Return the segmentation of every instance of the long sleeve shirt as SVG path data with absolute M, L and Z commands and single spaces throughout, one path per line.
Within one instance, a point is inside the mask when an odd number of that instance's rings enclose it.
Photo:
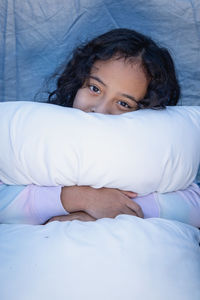
M 12 186 L 4 184 L 0 182 L 0 223 L 15 223 L 38 224 L 44 224 L 49 219 L 54 216 L 63 215 L 67 215 L 68 213 L 62 205 L 60 196 L 62 187 L 61 186 L 55 187 L 46 187 L 34 185 L 21 186 L 15 185 Z M 188 189 L 163 194 L 155 192 L 147 195 L 134 198 L 133 201 L 139 204 L 142 209 L 144 214 L 144 218 L 165 218 L 180 221 L 200 228 L 200 187 L 194 183 L 187 188 Z

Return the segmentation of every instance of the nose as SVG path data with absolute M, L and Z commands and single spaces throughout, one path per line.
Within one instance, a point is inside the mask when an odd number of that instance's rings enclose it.
M 111 114 L 108 102 L 106 100 L 102 100 L 98 102 L 91 106 L 90 111 L 91 112 L 98 113 L 107 114 Z

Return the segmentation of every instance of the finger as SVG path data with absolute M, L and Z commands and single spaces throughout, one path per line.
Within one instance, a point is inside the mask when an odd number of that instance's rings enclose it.
M 138 194 L 134 192 L 128 191 L 124 191 L 120 190 L 123 194 L 130 198 L 134 198 L 138 196 Z
M 96 221 L 96 218 L 89 214 L 83 211 L 79 211 L 71 214 L 76 215 L 79 217 L 84 221 L 84 220 L 87 221 Z
M 90 215 L 84 212 L 80 212 L 82 211 L 73 213 L 67 215 L 65 220 L 68 221 L 76 220 L 83 221 L 95 221 L 96 219 Z
M 44 225 L 51 222 L 57 221 L 62 222 L 71 220 L 71 215 L 69 214 L 67 215 L 57 216 L 50 218 L 46 223 L 45 221 Z
M 90 215 L 85 213 L 83 214 L 85 215 L 82 215 L 78 216 L 78 220 L 83 221 L 96 221 L 96 219 Z
M 127 202 L 127 207 L 134 211 L 138 217 L 143 218 L 144 218 L 144 216 L 143 212 L 141 208 L 138 204 L 131 200 L 132 201 Z
M 67 215 L 54 217 L 48 220 L 44 225 L 51 222 L 56 221 L 62 222 L 67 221 L 79 220 L 80 221 L 93 221 L 97 220 L 88 214 L 80 212 L 81 213 L 77 212 L 79 213 L 72 213 Z
M 120 214 L 125 214 L 135 216 L 137 216 L 136 212 L 131 209 L 127 206 L 125 207 L 121 210 Z

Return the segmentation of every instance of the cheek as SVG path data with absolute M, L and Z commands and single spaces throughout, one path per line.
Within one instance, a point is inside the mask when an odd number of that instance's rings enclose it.
M 80 109 L 84 109 L 85 105 L 86 107 L 86 103 L 87 101 L 86 100 L 85 89 L 79 89 L 76 95 L 73 103 L 73 107 L 76 108 Z

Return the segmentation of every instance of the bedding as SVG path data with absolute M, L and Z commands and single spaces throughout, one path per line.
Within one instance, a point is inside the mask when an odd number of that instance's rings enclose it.
M 34 300 L 38 299 L 59 300 L 64 299 L 77 300 L 81 299 L 86 300 L 131 300 L 135 299 L 146 300 L 200 300 L 200 233 L 198 229 L 178 222 L 160 219 L 142 219 L 135 217 L 122 215 L 114 219 L 102 219 L 95 222 L 84 222 L 76 221 L 59 223 L 53 222 L 45 226 L 21 225 L 0 225 L 0 259 L 1 263 L 0 274 L 0 292 L 2 300 Z
M 113 219 L 103 219 L 90 224 L 77 221 L 61 223 L 56 222 L 43 226 L 15 225 L 0 224 L 0 300 L 34 300 L 38 299 L 51 300 L 69 299 L 74 300 L 134 300 L 200 300 L 200 238 L 199 231 L 193 227 L 177 222 L 160 219 L 150 219 L 144 220 L 124 215 Z M 155 40 L 168 48 L 174 58 L 182 91 L 180 105 L 200 105 L 200 69 L 199 34 L 200 4 L 199 0 L 188 1 L 146 0 L 107 1 L 97 0 L 60 1 L 54 0 L 39 1 L 1 0 L 0 5 L 0 89 L 0 102 L 17 100 L 30 101 L 36 100 L 35 96 L 40 90 L 44 91 L 44 80 L 49 77 L 70 53 L 74 46 L 103 32 L 118 27 L 132 28 L 151 36 Z M 20 113 L 22 103 L 18 102 L 18 108 L 13 108 L 13 115 L 0 106 L 0 179 L 10 183 L 26 183 L 34 181 L 48 184 L 69 183 L 86 183 L 88 179 L 88 172 L 92 172 L 93 186 L 98 187 L 105 183 L 109 186 L 117 184 L 109 177 L 118 165 L 110 165 L 110 157 L 106 160 L 109 170 L 105 177 L 96 178 L 96 172 L 102 171 L 102 163 L 96 170 L 91 162 L 88 170 L 84 169 L 86 164 L 78 165 L 73 169 L 72 165 L 80 159 L 79 154 L 72 149 L 67 152 L 68 168 L 72 171 L 66 181 L 64 165 L 60 155 L 62 151 L 52 138 L 53 151 L 44 146 L 43 140 L 35 140 L 39 131 L 44 132 L 46 114 L 41 114 L 39 122 L 31 114 Z M 168 124 L 175 137 L 175 145 L 183 156 L 173 162 L 174 154 L 167 160 L 168 155 L 165 138 L 169 129 L 163 125 L 164 130 L 161 136 L 160 122 L 156 129 L 160 133 L 152 137 L 166 153 L 166 165 L 170 168 L 163 173 L 161 182 L 156 182 L 153 188 L 159 187 L 160 191 L 169 190 L 176 187 L 186 186 L 186 182 L 193 181 L 199 161 L 199 108 L 184 108 L 180 111 L 176 110 L 178 132 L 172 122 Z M 158 164 L 153 169 L 150 158 L 146 166 L 144 152 L 149 159 L 148 149 L 143 149 L 142 158 L 138 163 L 141 169 L 134 175 L 133 168 L 129 171 L 122 169 L 120 173 L 125 176 L 119 187 L 132 187 L 136 175 L 141 175 L 145 171 L 147 188 L 141 187 L 139 181 L 138 190 L 141 194 L 150 192 Z M 92 152 L 93 143 L 97 138 L 95 124 L 94 129 L 90 128 L 90 145 L 84 144 L 85 150 L 82 162 L 86 162 L 90 153 L 93 162 L 98 154 Z M 57 125 L 52 114 L 52 122 L 48 120 L 48 136 L 58 138 L 54 131 Z M 65 130 L 59 133 L 59 140 L 63 139 L 76 129 L 69 125 Z M 87 118 L 88 127 L 94 115 L 83 116 L 80 111 L 76 113 L 80 118 L 80 123 L 82 127 L 82 118 Z M 164 112 L 156 112 L 159 120 L 162 114 L 172 116 L 171 108 Z M 25 141 L 17 138 L 20 131 L 30 137 Z M 136 115 L 141 129 L 144 118 L 137 111 Z M 154 155 L 158 155 L 162 169 L 164 160 L 157 148 Z M 82 129 L 80 140 L 75 141 L 79 147 L 86 134 Z M 125 116 L 123 128 L 131 121 L 132 116 Z M 39 93 L 38 101 L 46 100 L 48 95 Z M 76 117 L 67 108 L 68 121 Z M 133 143 L 125 129 L 123 139 L 129 140 Z M 2 116 L 4 121 L 6 140 L 2 132 Z M 148 129 L 153 130 L 151 117 L 148 122 Z M 101 124 L 102 117 L 96 116 L 95 122 Z M 120 150 L 123 143 L 117 140 L 118 132 L 115 137 Z M 75 136 L 70 135 L 70 148 L 73 144 Z M 114 124 L 119 117 L 114 117 L 108 122 Z M 168 182 L 161 185 L 165 173 Z M 181 137 L 184 141 L 184 149 L 179 143 Z M 120 160 L 124 159 L 121 152 L 117 152 Z M 39 168 L 33 174 L 33 164 Z M 49 157 L 54 157 L 49 166 L 48 162 Z M 7 117 L 13 120 L 8 126 Z M 126 183 L 126 175 L 132 182 Z M 32 151 L 26 149 L 31 143 Z M 19 121 L 18 133 L 15 126 Z M 186 110 L 189 118 L 184 118 Z M 148 115 L 154 112 L 141 112 Z M 169 183 L 170 175 L 174 179 Z M 108 133 L 114 129 L 109 127 Z M 38 155 L 40 160 L 34 160 Z
M 88 113 L 83 112 L 77 109 L 67 108 L 45 103 L 25 102 L 0 102 L 0 131 L 1 141 L 0 164 L 0 181 L 9 184 L 33 184 L 48 186 L 64 185 L 68 186 L 75 185 L 90 185 L 97 188 L 102 187 L 116 188 L 133 191 L 143 195 L 156 191 L 163 193 L 183 189 L 189 186 L 195 179 L 200 161 L 200 107 L 169 107 L 164 110 L 141 110 L 117 116 Z

